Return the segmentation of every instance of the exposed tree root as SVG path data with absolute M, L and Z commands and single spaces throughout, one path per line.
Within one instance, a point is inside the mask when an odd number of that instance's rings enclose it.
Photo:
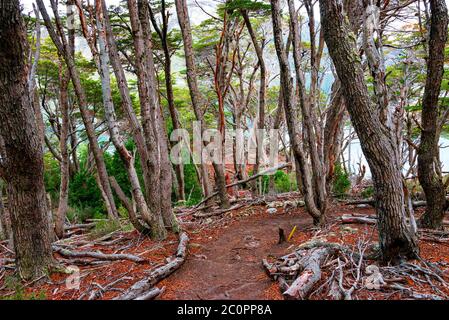
M 448 298 L 439 288 L 443 287 L 448 288 L 448 283 L 443 279 L 446 277 L 438 267 L 422 260 L 420 264 L 404 263 L 397 266 L 380 267 L 374 263 L 368 264 L 376 255 L 368 251 L 372 251 L 370 242 L 363 238 L 352 248 L 338 244 L 313 240 L 303 244 L 290 254 L 279 258 L 272 263 L 264 259 L 262 263 L 268 274 L 273 280 L 277 280 L 281 291 L 286 299 L 307 299 L 316 294 L 321 294 L 327 290 L 327 296 L 335 300 L 348 300 L 357 299 L 357 291 L 361 289 L 399 292 L 412 299 L 426 299 L 439 300 Z M 426 292 L 417 292 L 413 289 L 400 284 L 409 281 L 428 285 L 436 294 L 430 294 Z M 327 275 L 327 279 L 322 279 L 323 274 Z
M 108 260 L 112 261 L 121 260 L 129 260 L 135 262 L 140 263 L 145 261 L 145 259 L 134 255 L 128 254 L 105 254 L 100 252 L 82 251 L 77 252 L 68 250 L 57 246 L 53 246 L 53 251 L 63 256 L 73 258 L 80 258 L 87 257 L 96 259 L 101 260 Z
M 180 239 L 177 251 L 174 257 L 169 263 L 150 272 L 147 278 L 145 278 L 137 282 L 128 289 L 125 293 L 118 297 L 113 300 L 147 300 L 146 298 L 152 295 L 152 291 L 156 290 L 153 287 L 159 282 L 171 274 L 181 266 L 184 262 L 186 258 L 187 254 L 187 247 L 189 238 L 185 232 L 180 235 Z

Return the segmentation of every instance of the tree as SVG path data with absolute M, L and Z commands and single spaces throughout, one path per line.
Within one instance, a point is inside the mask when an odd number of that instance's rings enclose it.
M 362 66 L 356 45 L 356 39 L 343 12 L 343 8 L 340 2 L 335 0 L 320 0 L 321 21 L 325 40 L 341 84 L 350 116 L 361 142 L 362 149 L 371 169 L 374 184 L 376 209 L 378 217 L 378 229 L 380 246 L 383 260 L 397 262 L 409 258 L 416 258 L 419 252 L 417 243 L 416 234 L 411 226 L 407 224 L 407 214 L 404 207 L 405 199 L 396 143 L 390 130 L 386 128 L 381 118 L 381 112 L 371 103 Z
M 161 1 L 160 9 L 162 24 L 160 27 L 153 11 L 150 6 L 149 11 L 152 24 L 161 42 L 164 59 L 163 63 L 166 92 L 166 98 L 172 122 L 173 128 L 175 130 L 181 129 L 181 124 L 178 113 L 175 106 L 173 87 L 172 69 L 171 65 L 172 61 L 172 54 L 169 29 L 169 21 L 170 13 L 165 0 Z M 185 197 L 184 166 L 181 160 L 180 163 L 174 166 L 176 175 L 178 200 L 184 201 Z
M 427 205 L 426 210 L 419 223 L 422 227 L 432 229 L 442 228 L 442 224 L 445 213 L 449 205 L 446 199 L 446 188 L 442 178 L 439 160 L 439 139 L 441 130 L 439 128 L 439 98 L 444 69 L 445 55 L 445 46 L 447 41 L 448 23 L 448 11 L 444 0 L 430 0 L 431 16 L 431 21 L 428 52 L 429 56 L 427 60 L 427 77 L 422 104 L 421 136 L 421 140 L 418 151 L 418 174 L 419 180 L 425 194 Z
M 28 72 L 27 57 L 29 50 L 25 27 L 21 14 L 18 0 L 0 0 L 0 36 L 2 40 L 0 44 L 0 92 L 0 135 L 3 141 L 4 156 L 0 156 L 0 177 L 4 178 L 7 184 L 9 205 L 17 269 L 21 277 L 26 280 L 34 279 L 46 274 L 53 262 L 49 233 L 46 198 L 43 175 L 44 170 L 42 145 L 39 136 L 28 85 Z
M 44 4 L 42 0 L 37 0 L 37 4 L 44 20 L 47 30 L 61 57 L 63 57 L 69 71 L 79 104 L 79 107 L 89 141 L 91 151 L 92 151 L 97 169 L 99 185 L 101 191 L 107 208 L 110 219 L 118 219 L 118 214 L 111 188 L 108 175 L 104 161 L 104 156 L 96 138 L 95 131 L 89 111 L 87 107 L 87 99 L 85 91 L 82 86 L 79 74 L 76 68 L 73 54 L 64 32 L 61 20 L 59 16 L 56 2 L 51 0 L 51 4 L 52 10 L 55 16 L 56 26 L 56 31 L 53 26 Z
M 184 48 L 187 73 L 187 80 L 190 92 L 192 104 L 196 118 L 201 123 L 201 127 L 204 128 L 204 115 L 202 109 L 204 100 L 198 87 L 198 83 L 192 43 L 192 35 L 186 0 L 176 0 L 175 3 L 178 17 L 178 21 L 180 26 L 183 39 Z M 224 175 L 223 170 L 223 166 L 218 164 L 214 163 L 214 168 L 216 175 L 217 181 L 216 181 L 219 192 L 222 207 L 229 207 L 229 203 L 226 192 Z M 205 163 L 201 163 L 200 168 L 201 172 L 203 189 L 205 198 L 209 197 L 212 192 L 211 191 L 207 167 Z M 224 126 L 223 118 L 221 126 Z
M 306 206 L 309 213 L 314 220 L 314 224 L 319 225 L 325 223 L 325 217 L 321 212 L 315 201 L 314 189 L 312 185 L 312 173 L 308 164 L 305 152 L 301 140 L 301 135 L 299 129 L 299 124 L 296 113 L 296 97 L 293 87 L 288 59 L 282 37 L 282 25 L 280 9 L 280 5 L 278 0 L 271 0 L 272 11 L 273 31 L 276 50 L 280 66 L 281 74 L 281 85 L 282 89 L 283 105 L 285 113 L 286 121 L 294 155 L 299 164 L 297 168 L 300 172 Z

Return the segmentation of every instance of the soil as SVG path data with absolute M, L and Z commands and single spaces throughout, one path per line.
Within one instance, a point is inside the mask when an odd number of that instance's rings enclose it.
M 168 278 L 160 282 L 157 287 L 165 287 L 165 292 L 157 299 L 168 300 L 176 299 L 199 300 L 219 299 L 280 300 L 284 299 L 276 282 L 272 281 L 266 273 L 261 263 L 262 259 L 272 259 L 293 252 L 296 246 L 313 238 L 354 246 L 362 236 L 373 242 L 377 241 L 377 232 L 375 226 L 365 225 L 341 225 L 337 220 L 341 215 L 351 213 L 374 214 L 373 208 L 359 208 L 334 204 L 330 209 L 328 215 L 328 226 L 323 230 L 318 230 L 313 227 L 312 220 L 302 207 L 286 212 L 282 208 L 278 208 L 276 213 L 268 214 L 266 206 L 251 206 L 229 212 L 222 216 L 207 218 L 195 218 L 190 214 L 178 214 L 183 228 L 189 235 L 189 254 L 183 266 Z M 155 242 L 140 236 L 136 231 L 118 233 L 114 238 L 123 238 L 115 245 L 106 245 L 97 244 L 73 250 L 99 250 L 105 253 L 128 253 L 138 255 L 145 258 L 146 262 L 140 264 L 129 261 L 120 261 L 97 266 L 88 265 L 80 267 L 81 281 L 79 290 L 66 288 L 67 274 L 53 273 L 50 278 L 32 283 L 25 284 L 25 297 L 36 296 L 43 293 L 46 299 L 87 299 L 91 293 L 105 287 L 118 279 L 125 278 L 100 294 L 99 299 L 112 299 L 120 294 L 135 282 L 145 277 L 147 272 L 165 263 L 176 250 L 177 240 L 175 234 L 162 242 Z M 428 261 L 437 262 L 443 271 L 449 271 L 449 243 L 436 243 L 429 241 L 420 241 L 422 257 Z M 363 299 L 399 299 L 404 298 L 400 293 L 392 292 L 358 290 L 354 298 Z M 6 284 L 7 279 L 13 275 L 13 271 L 9 269 L 0 273 L 0 297 L 14 297 L 14 290 Z M 432 288 L 422 283 L 414 283 L 409 281 L 408 285 L 420 291 L 432 293 Z M 296 230 L 289 241 L 279 244 L 279 228 L 283 229 L 287 238 L 296 225 Z M 327 299 L 324 294 L 316 291 L 308 298 L 313 299 Z M 11 258 L 11 254 L 0 246 L 0 258 Z M 323 281 L 317 284 L 319 288 L 328 274 L 323 271 Z M 449 295 L 448 288 L 442 288 L 443 292 Z M 62 260 L 66 266 L 70 261 Z

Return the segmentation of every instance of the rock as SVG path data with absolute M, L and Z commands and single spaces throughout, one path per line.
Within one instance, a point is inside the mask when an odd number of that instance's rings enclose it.
M 370 205 L 366 204 L 360 204 L 356 206 L 356 208 L 365 209 L 370 208 Z
M 266 212 L 269 214 L 276 214 L 278 210 L 275 208 L 269 208 Z

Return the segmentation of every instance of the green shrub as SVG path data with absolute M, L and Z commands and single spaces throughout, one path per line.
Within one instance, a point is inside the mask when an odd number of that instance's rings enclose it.
M 200 183 L 199 183 L 195 168 L 194 169 L 194 164 L 185 164 L 184 168 L 185 190 L 186 201 L 185 206 L 192 206 L 198 203 L 202 200 L 202 188 Z
M 296 189 L 296 178 L 294 173 L 292 173 L 288 174 L 283 171 L 279 170 L 275 173 L 274 177 L 275 181 L 275 187 L 277 192 L 282 193 L 289 192 Z
M 366 199 L 371 198 L 373 197 L 374 193 L 374 187 L 372 186 L 368 186 L 370 187 L 367 187 L 361 192 L 361 196 Z
M 5 276 L 4 287 L 7 289 L 14 291 L 14 293 L 8 296 L 0 297 L 0 300 L 47 300 L 46 293 L 42 290 L 37 293 L 26 293 L 25 288 L 19 279 L 15 276 Z
M 119 221 L 115 220 L 102 220 L 97 222 L 93 230 L 91 231 L 90 236 L 95 239 L 95 238 L 99 238 L 106 235 L 118 230 L 122 228 Z
M 292 190 L 296 190 L 297 186 L 296 177 L 294 172 L 288 174 L 282 170 L 278 170 L 273 176 L 274 178 L 275 190 L 279 193 L 284 193 L 289 192 Z M 263 185 L 263 192 L 264 194 L 268 192 L 269 186 L 269 182 L 270 176 L 266 175 L 267 176 L 263 176 L 262 187 Z
M 349 178 L 349 175 L 345 172 L 340 164 L 336 164 L 335 167 L 333 185 L 332 190 L 336 197 L 344 197 L 347 193 L 349 190 L 351 186 L 351 182 Z
M 97 212 L 105 212 L 103 200 L 99 189 L 94 176 L 85 171 L 80 171 L 75 175 L 70 183 L 69 188 L 69 205 L 80 209 L 85 210 L 89 208 L 93 211 L 91 217 Z

